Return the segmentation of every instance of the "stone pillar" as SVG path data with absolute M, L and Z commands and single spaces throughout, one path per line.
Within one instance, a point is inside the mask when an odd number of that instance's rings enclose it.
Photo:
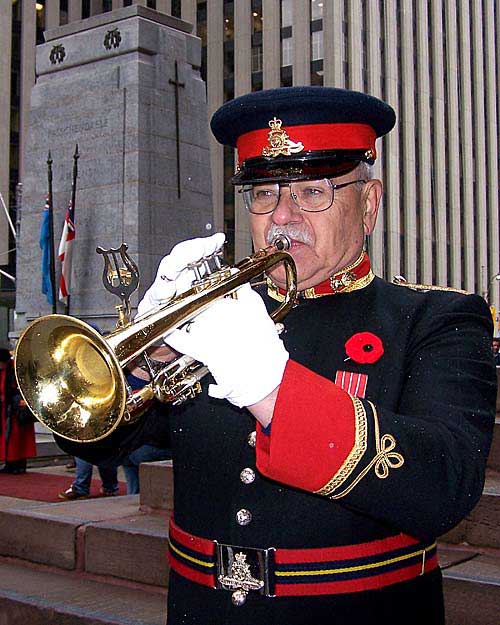
M 398 165 L 400 156 L 399 149 L 399 139 L 398 132 L 393 131 L 387 136 L 385 145 L 386 149 L 386 185 L 387 189 L 385 209 L 386 222 L 387 274 L 390 280 L 395 275 L 400 274 L 401 251 L 400 246 L 400 186 Z M 397 49 L 397 4 L 395 0 L 387 0 L 384 5 L 385 15 L 385 31 L 384 36 L 386 53 L 384 57 L 385 98 L 394 108 L 399 120 L 399 105 L 398 88 L 399 84 L 398 69 L 398 57 L 391 52 Z
M 461 183 L 460 160 L 461 140 L 460 136 L 459 101 L 458 79 L 459 81 L 457 25 L 456 17 L 457 11 L 456 0 L 448 0 L 445 4 L 446 18 L 446 54 L 447 98 L 447 125 L 446 129 L 447 141 L 448 179 L 449 223 L 450 253 L 450 285 L 456 288 L 462 288 L 461 243 L 461 196 L 460 189 Z
M 68 23 L 81 20 L 82 18 L 82 5 L 81 0 L 68 0 Z M 115 7 L 113 2 L 113 9 L 118 8 L 118 6 Z M 123 5 L 120 3 L 120 7 Z
M 310 2 L 302 2 L 295 0 L 293 10 L 293 49 L 294 53 L 293 62 L 293 85 L 310 85 L 310 79 L 311 46 L 310 27 Z
M 474 115 L 473 117 L 474 137 L 474 204 L 476 216 L 475 259 L 477 292 L 484 296 L 488 294 L 488 252 L 487 247 L 488 243 L 487 224 L 487 196 L 486 139 L 485 116 L 485 71 L 489 71 L 484 65 L 483 18 L 483 1 L 475 0 L 471 2 L 472 10 L 472 43 Z
M 464 267 L 463 286 L 466 290 L 475 291 L 475 260 L 474 256 L 475 236 L 474 203 L 474 158 L 472 121 L 473 117 L 472 110 L 472 85 L 470 51 L 470 31 L 471 27 L 470 4 L 466 3 L 460 3 L 459 20 L 459 36 L 460 44 L 459 48 L 460 78 L 460 145 L 463 204 L 462 211 L 464 228 L 463 233 L 463 245 Z
M 361 0 L 351 0 L 348 5 L 347 19 L 348 37 L 348 52 L 349 64 L 348 68 L 349 76 L 349 88 L 358 91 L 363 91 L 362 60 L 362 52 L 363 44 L 360 40 L 360 35 L 363 29 L 362 21 L 363 15 L 362 11 Z
M 367 28 L 367 77 L 368 93 L 376 97 L 382 97 L 381 57 L 380 40 L 381 27 L 380 4 L 371 2 L 366 7 L 367 14 L 366 18 Z M 379 275 L 384 275 L 384 194 L 379 207 L 377 222 L 377 226 L 372 234 L 369 248 L 371 261 L 375 272 Z M 377 148 L 377 159 L 374 168 L 374 177 L 382 179 L 383 146 L 383 142 L 379 140 Z
M 262 4 L 263 18 L 263 88 L 266 89 L 279 87 L 281 83 L 281 67 L 280 14 L 280 0 L 268 0 Z
M 45 0 L 45 30 L 53 29 L 60 25 L 60 0 Z
M 171 13 L 171 0 L 157 0 L 156 3 L 156 10 L 170 15 Z
M 37 47 L 37 81 L 32 91 L 20 238 L 18 242 L 17 270 L 16 331 L 35 317 L 49 312 L 49 307 L 41 293 L 39 234 L 46 189 L 46 151 L 51 150 L 54 163 L 54 218 L 56 251 L 61 234 L 65 210 L 70 199 L 74 149 L 77 142 L 80 154 L 75 213 L 76 232 L 70 314 L 95 322 L 105 330 L 114 326 L 116 298 L 105 291 L 101 283 L 103 259 L 94 252 L 97 245 L 107 248 L 126 242 L 141 271 L 141 287 L 132 300 L 133 307 L 153 278 L 160 258 L 179 240 L 204 235 L 212 228 L 212 216 L 205 86 L 199 75 L 201 56 L 200 40 L 185 31 L 191 27 L 182 21 L 139 6 L 129 6 L 116 13 L 110 12 L 46 32 L 46 43 Z M 176 65 L 178 70 L 179 132 L 177 136 L 175 87 Z M 59 57 L 54 59 L 54 45 L 59 46 Z M 177 173 L 180 164 L 180 199 Z M 176 160 L 179 139 L 180 163 Z
M 344 61 L 345 61 L 343 49 L 344 37 L 343 31 L 344 3 L 340 2 L 325 2 L 323 9 L 324 53 L 324 86 L 345 87 Z M 370 6 L 375 3 L 369 3 Z
M 223 0 L 211 0 L 210 7 L 207 16 L 207 46 L 208 52 L 207 73 L 207 93 L 209 118 L 223 103 L 224 92 L 223 83 L 224 59 Z M 224 231 L 224 155 L 223 148 L 210 133 L 209 137 L 210 145 L 214 213 L 215 231 Z
M 445 126 L 445 93 L 443 31 L 443 5 L 442 0 L 434 0 L 431 5 L 432 43 L 432 60 L 433 126 L 432 130 L 434 194 L 433 204 L 435 243 L 435 268 L 434 275 L 435 285 L 448 285 L 447 258 L 447 246 L 449 239 L 447 229 L 447 203 L 446 188 L 447 184 L 446 161 L 446 144 L 448 138 L 443 130 Z
M 252 88 L 251 79 L 251 55 L 249 51 L 251 47 L 251 0 L 234 0 L 234 91 L 235 97 L 251 92 Z M 235 210 L 235 259 L 238 260 L 252 252 L 252 242 L 249 229 L 248 214 L 243 201 L 242 195 L 235 190 L 234 194 Z
M 495 25 L 493 19 L 485 20 L 486 73 L 485 79 L 486 97 L 487 141 L 487 165 L 488 221 L 489 225 L 488 238 L 488 243 L 490 263 L 488 275 L 489 285 L 489 303 L 494 304 L 498 311 L 500 307 L 499 296 L 500 281 L 495 280 L 491 281 L 493 276 L 500 272 L 499 225 L 498 195 L 499 191 L 498 152 L 498 124 L 496 96 L 498 89 L 497 77 L 500 66 L 500 59 L 495 58 Z M 486 4 L 487 15 L 494 16 L 493 0 L 488 0 Z
M 90 15 L 92 16 L 101 14 L 103 10 L 103 0 L 90 0 Z
M 404 157 L 402 165 L 403 171 L 404 187 L 401 191 L 404 209 L 404 229 L 405 237 L 403 275 L 410 282 L 417 282 L 417 251 L 416 236 L 417 230 L 416 207 L 417 194 L 416 175 L 415 130 L 415 107 L 414 102 L 415 84 L 414 71 L 415 55 L 413 39 L 413 29 L 412 0 L 401 0 L 401 27 L 402 31 L 401 44 L 401 75 L 405 77 L 405 88 L 402 92 L 402 107 L 399 128 L 402 138 Z
M 196 0 L 183 0 L 181 6 L 181 18 L 185 21 L 193 25 L 193 32 L 196 33 L 197 17 L 197 4 Z
M 417 38 L 416 55 L 418 90 L 418 104 L 417 135 L 419 139 L 419 159 L 418 166 L 419 176 L 418 180 L 419 190 L 419 242 L 418 253 L 420 260 L 418 281 L 432 285 L 432 186 L 428 183 L 432 178 L 432 155 L 430 139 L 431 135 L 430 85 L 429 76 L 429 44 L 428 39 L 429 35 L 427 26 L 428 14 L 427 3 L 417 3 L 416 7 L 417 25 Z
M 36 10 L 32 0 L 23 0 L 22 9 L 21 54 L 20 118 L 19 131 L 20 140 L 19 149 L 19 178 L 20 182 L 24 182 L 24 170 L 25 148 L 28 130 L 31 91 L 35 82 L 35 57 L 36 35 Z
M 9 201 L 10 123 L 11 65 L 11 41 L 12 19 L 12 7 L 11 2 L 2 2 L 0 6 L 0 39 L 3 43 L 2 60 L 0 64 L 0 191 L 8 207 Z M 9 227 L 2 207 L 0 207 L 0 266 L 8 264 L 9 234 Z

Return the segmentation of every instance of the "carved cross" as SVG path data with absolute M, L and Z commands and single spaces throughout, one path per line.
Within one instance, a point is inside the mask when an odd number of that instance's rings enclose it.
M 169 83 L 175 86 L 175 108 L 176 130 L 176 141 L 177 163 L 177 180 L 178 198 L 182 197 L 181 196 L 180 163 L 180 139 L 179 108 L 179 87 L 185 87 L 185 83 L 179 82 L 178 75 L 178 63 L 176 59 L 175 64 L 175 79 L 170 79 Z

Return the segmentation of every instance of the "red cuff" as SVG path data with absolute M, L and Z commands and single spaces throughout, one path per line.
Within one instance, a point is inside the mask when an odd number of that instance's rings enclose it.
M 274 411 L 270 436 L 263 434 L 261 428 L 257 428 L 256 458 L 259 471 L 268 477 L 286 484 L 309 491 L 317 491 L 323 488 L 341 468 L 353 450 L 356 444 L 356 415 L 352 397 L 332 382 L 289 359 L 284 373 Z

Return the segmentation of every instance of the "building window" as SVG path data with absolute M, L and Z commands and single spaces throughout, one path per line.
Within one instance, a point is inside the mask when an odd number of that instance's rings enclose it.
M 322 19 L 323 15 L 323 7 L 324 3 L 323 0 L 311 0 L 311 21 Z
M 290 38 L 282 39 L 281 46 L 281 67 L 289 66 L 293 64 L 293 37 L 288 37 Z
M 287 27 L 292 26 L 293 22 L 293 0 L 281 0 L 281 27 L 283 28 Z
M 171 15 L 178 18 L 181 18 L 181 1 L 179 0 L 172 0 L 171 5 Z M 156 0 L 155 0 L 155 4 L 156 4 Z M 156 9 L 156 5 L 154 8 Z
M 323 31 L 319 30 L 312 33 L 311 40 L 311 60 L 314 61 L 318 60 L 323 59 Z
M 259 0 L 252 0 L 252 34 L 254 34 L 262 31 L 262 2 Z
M 251 69 L 252 73 L 258 72 L 262 72 L 262 65 L 263 55 L 261 47 L 252 47 Z

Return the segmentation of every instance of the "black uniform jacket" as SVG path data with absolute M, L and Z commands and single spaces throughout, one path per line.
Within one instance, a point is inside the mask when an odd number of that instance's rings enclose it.
M 361 290 L 301 300 L 286 318 L 283 339 L 290 355 L 269 431 L 263 431 L 245 409 L 239 409 L 205 394 L 177 409 L 169 409 L 174 462 L 176 524 L 189 533 L 228 544 L 264 548 L 320 548 L 364 543 L 403 533 L 429 544 L 469 514 L 481 495 L 495 412 L 496 379 L 491 352 L 491 317 L 483 298 L 450 291 L 417 291 L 376 278 Z M 436 571 L 377 590 L 302 597 L 264 597 L 251 591 L 244 606 L 231 605 L 231 592 L 203 587 L 171 572 L 168 625 L 317 625 L 399 623 L 443 623 L 440 572 Z M 130 431 L 115 433 L 104 443 L 87 447 L 86 452 L 63 441 L 62 446 L 93 461 L 109 454 L 117 458 L 122 451 L 161 431 L 165 422 L 154 418 Z M 252 516 L 246 525 L 239 524 L 236 514 L 244 509 Z M 244 468 L 256 473 L 253 481 L 241 478 Z M 257 430 L 255 448 L 249 435 Z M 263 296 L 271 309 L 277 303 Z

